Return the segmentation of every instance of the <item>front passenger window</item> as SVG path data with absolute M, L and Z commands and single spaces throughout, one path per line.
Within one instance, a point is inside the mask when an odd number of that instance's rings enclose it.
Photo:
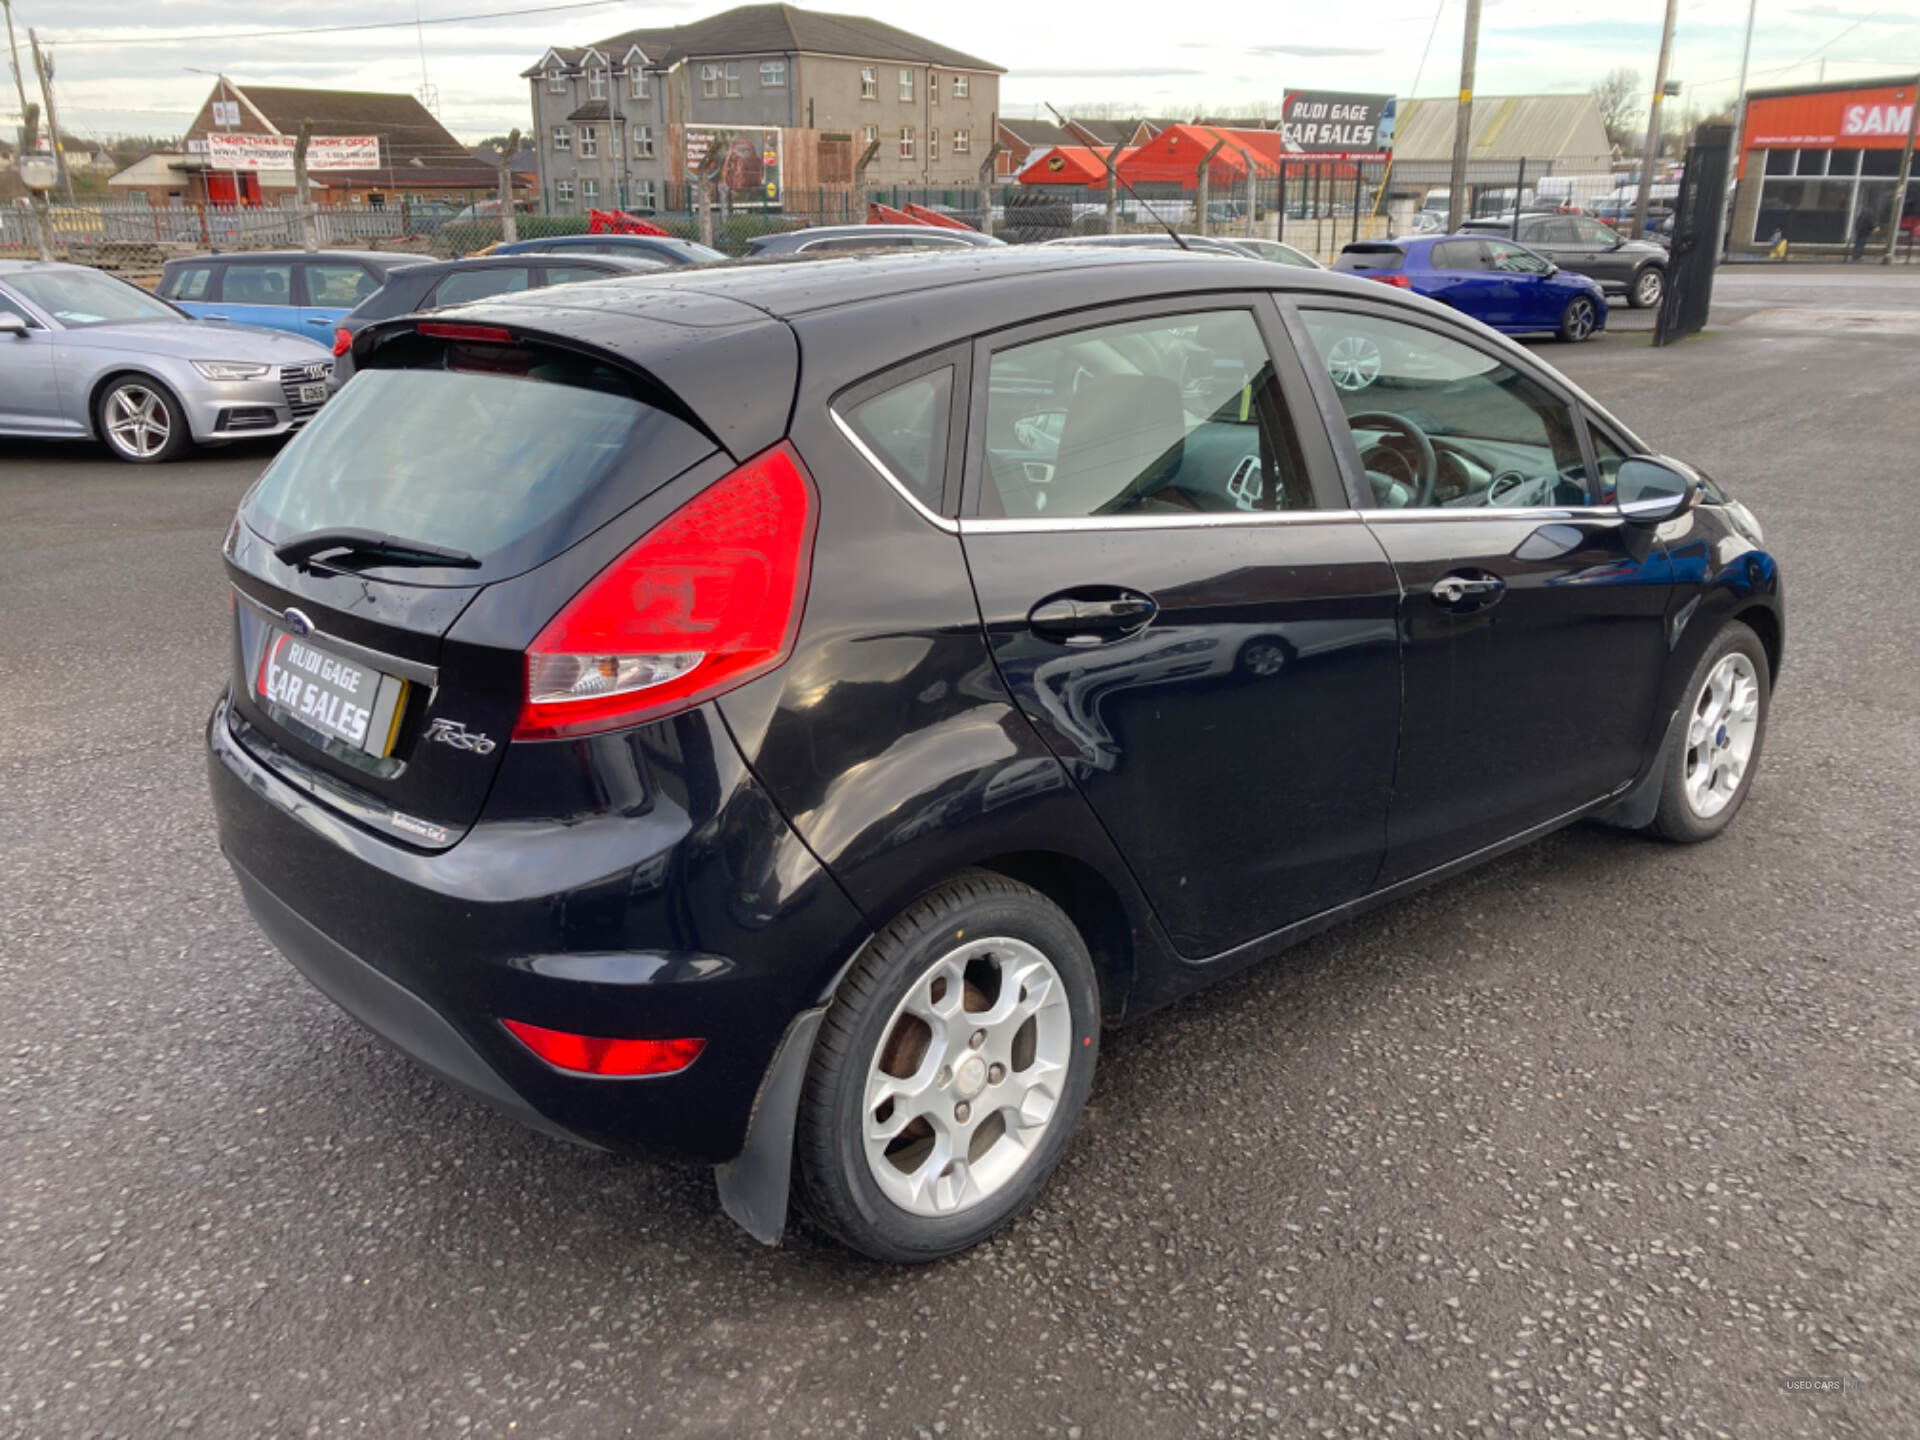
M 1342 403 L 1377 508 L 1580 506 L 1588 504 L 1583 462 L 1573 410 L 1544 387 L 1503 358 L 1423 327 L 1360 312 L 1303 310 L 1303 318 Z
M 984 478 L 979 502 L 982 515 L 1035 518 L 1250 512 L 1312 508 L 1312 496 L 1285 415 L 1270 354 L 1250 312 L 1223 310 L 1134 321 L 1071 332 L 995 351 L 989 365 Z

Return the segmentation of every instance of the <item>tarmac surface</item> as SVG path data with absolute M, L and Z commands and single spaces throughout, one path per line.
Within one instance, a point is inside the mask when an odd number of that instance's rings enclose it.
M 1688 850 L 1583 826 L 1333 932 L 1109 1038 L 1081 1134 L 1037 1207 L 969 1256 L 914 1271 L 859 1262 L 803 1227 L 769 1252 L 721 1215 L 708 1173 L 584 1153 L 520 1130 L 390 1054 L 307 986 L 251 925 L 211 833 L 199 732 L 224 676 L 228 616 L 217 549 L 238 498 L 273 451 L 257 447 L 154 470 L 115 465 L 94 449 L 0 442 L 0 1435 L 969 1436 L 1903 1436 L 1920 1412 L 1920 678 L 1920 498 L 1920 274 L 1878 266 L 1730 270 L 1711 332 L 1661 352 L 1628 330 L 1543 352 L 1655 445 L 1701 464 L 1758 511 L 1789 586 L 1787 655 L 1757 789 L 1726 837 Z

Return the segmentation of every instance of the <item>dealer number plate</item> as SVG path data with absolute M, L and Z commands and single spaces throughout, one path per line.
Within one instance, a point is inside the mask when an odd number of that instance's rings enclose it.
M 390 749 L 405 682 L 367 666 L 341 658 L 311 641 L 277 629 L 271 631 L 256 683 L 262 699 L 308 729 L 374 756 L 385 756 Z

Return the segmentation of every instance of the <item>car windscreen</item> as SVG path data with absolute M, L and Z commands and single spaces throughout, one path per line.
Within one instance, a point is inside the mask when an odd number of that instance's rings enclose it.
M 20 296 L 69 328 L 129 320 L 182 319 L 181 312 L 137 287 L 95 270 L 77 268 L 15 271 L 8 278 L 9 285 Z
M 464 552 L 479 559 L 479 568 L 458 571 L 459 583 L 505 578 L 541 563 L 715 451 L 715 443 L 678 410 L 676 402 L 641 379 L 591 357 L 549 347 L 446 341 L 406 334 L 381 347 L 266 470 L 244 509 L 245 522 L 275 545 L 315 530 L 352 526 Z
M 1360 273 L 1383 271 L 1397 271 L 1403 268 L 1405 256 L 1401 248 L 1390 246 L 1349 246 L 1337 257 L 1332 268 L 1340 271 Z

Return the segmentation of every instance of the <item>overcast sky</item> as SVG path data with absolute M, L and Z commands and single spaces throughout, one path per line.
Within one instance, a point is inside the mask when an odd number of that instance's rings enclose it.
M 530 15 L 354 33 L 152 43 L 277 28 L 393 21 L 407 15 L 414 0 L 91 0 L 13 0 L 21 46 L 31 25 L 56 56 L 56 104 L 69 131 L 97 134 L 178 133 L 213 83 L 185 67 L 223 71 L 236 82 L 416 92 L 424 70 L 438 92 L 440 117 L 457 136 L 470 140 L 528 122 L 528 90 L 518 75 L 551 43 L 584 43 L 636 27 L 673 25 L 722 8 L 716 3 L 610 3 Z M 1149 114 L 1278 99 L 1286 88 L 1318 88 L 1444 96 L 1456 87 L 1465 0 L 1426 0 L 1376 0 L 1346 5 L 1277 3 L 1273 0 L 1114 0 L 1082 8 L 1020 0 L 838 0 L 825 8 L 871 15 L 1007 67 L 1001 108 L 1022 115 L 1046 99 L 1066 110 L 1081 102 L 1112 102 Z M 1477 89 L 1482 95 L 1581 91 L 1615 66 L 1632 66 L 1652 85 L 1662 0 L 1484 0 Z M 1920 69 L 1920 0 L 1844 0 L 1838 4 L 1761 0 L 1751 62 L 1755 86 L 1812 80 L 1862 77 Z M 1673 72 L 1693 99 L 1710 105 L 1732 94 L 1747 0 L 1681 0 Z M 427 21 L 542 5 L 544 0 L 417 0 Z M 0 126 L 17 124 L 15 92 L 0 93 Z

